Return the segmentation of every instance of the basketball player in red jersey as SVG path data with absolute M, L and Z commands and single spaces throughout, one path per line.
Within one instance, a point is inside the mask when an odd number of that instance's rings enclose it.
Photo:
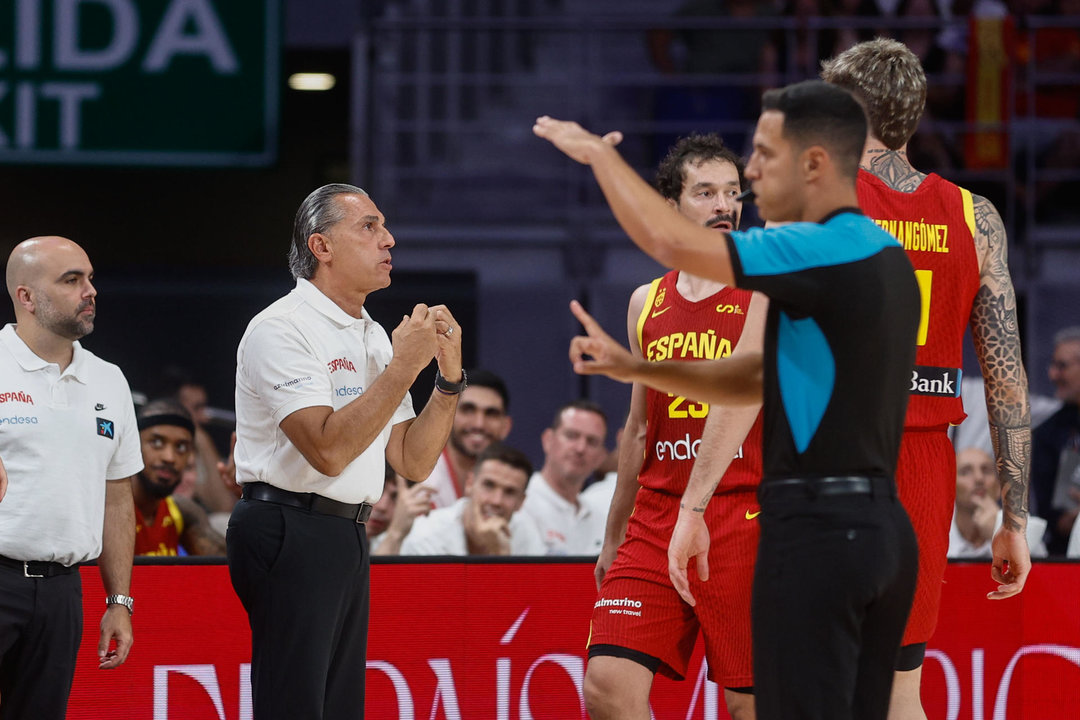
M 823 64 L 822 79 L 850 90 L 865 104 L 871 127 L 856 185 L 861 209 L 903 244 L 914 267 L 923 299 L 916 360 L 897 474 L 898 491 L 919 539 L 919 573 L 916 593 L 897 666 L 889 714 L 890 720 L 924 720 L 918 689 L 926 645 L 936 627 L 955 492 L 955 456 L 945 430 L 965 419 L 960 392 L 963 330 L 970 326 L 985 383 L 990 430 L 996 456 L 1004 516 L 1003 525 L 993 538 L 992 578 L 1000 585 L 987 597 L 999 600 L 1021 592 L 1031 565 L 1025 534 L 1028 515 L 1030 420 L 1027 380 L 1021 358 L 1014 290 L 1007 266 L 1007 241 L 1001 217 L 990 202 L 933 174 L 919 173 L 908 161 L 905 146 L 917 127 L 925 105 L 926 81 L 919 59 L 902 43 L 881 38 L 858 44 Z
M 135 555 L 176 556 L 182 546 L 188 555 L 225 556 L 225 539 L 211 528 L 206 512 L 191 499 L 172 494 L 181 481 L 181 476 L 193 454 L 195 425 L 190 414 L 183 405 L 172 399 L 158 399 L 150 402 L 139 410 L 137 417 L 144 468 L 131 480 L 136 522 Z
M 700 629 L 704 632 L 710 679 L 723 686 L 728 711 L 735 720 L 754 718 L 750 615 L 751 587 L 758 537 L 756 489 L 761 477 L 761 405 L 722 409 L 634 384 L 619 457 L 618 478 L 596 571 L 599 592 L 592 619 L 585 687 L 586 705 L 593 720 L 612 718 L 650 719 L 649 694 L 655 673 L 683 679 Z M 653 361 L 716 358 L 729 355 L 737 344 L 761 347 L 767 298 L 684 273 L 673 271 L 635 290 L 628 307 L 627 328 L 632 351 Z M 736 199 L 744 185 L 742 160 L 714 135 L 694 135 L 679 141 L 658 168 L 657 186 L 671 206 L 687 217 L 708 227 L 731 231 L 739 226 L 741 202 Z M 704 503 L 719 486 L 717 497 L 703 513 L 712 538 L 710 560 L 720 576 L 707 584 L 695 577 L 688 582 L 697 603 L 692 606 L 681 598 L 668 577 L 668 545 L 685 488 L 696 481 L 709 487 Z

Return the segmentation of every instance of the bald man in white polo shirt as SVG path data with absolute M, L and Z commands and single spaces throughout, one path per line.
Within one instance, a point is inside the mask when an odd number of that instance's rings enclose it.
M 93 331 L 96 309 L 93 269 L 85 252 L 75 243 L 61 237 L 37 237 L 18 244 L 6 265 L 6 284 L 15 308 L 16 323 L 0 329 L 0 452 L 8 478 L 6 494 L 0 477 L 0 678 L 0 718 L 64 719 L 82 632 L 82 594 L 77 564 L 97 558 L 107 598 L 98 647 L 99 667 L 109 669 L 124 663 L 132 643 L 130 583 L 135 525 L 130 477 L 143 469 L 139 437 L 130 390 L 121 371 L 83 348 L 77 340 Z
M 363 718 L 368 604 L 369 545 L 363 524 L 382 491 L 386 460 L 404 477 L 427 477 L 447 440 L 465 378 L 461 363 L 460 328 L 447 307 L 419 305 L 395 327 L 391 339 L 363 308 L 367 295 L 390 284 L 392 238 L 377 207 L 361 188 L 337 184 L 316 189 L 298 208 L 288 262 L 298 285 L 252 320 L 238 347 L 236 388 L 237 440 L 235 452 L 237 482 L 243 485 L 242 498 L 232 513 L 226 538 L 232 583 L 249 616 L 253 642 L 251 677 L 254 720 Z M 415 417 L 408 388 L 434 357 L 437 362 L 436 386 L 422 412 Z

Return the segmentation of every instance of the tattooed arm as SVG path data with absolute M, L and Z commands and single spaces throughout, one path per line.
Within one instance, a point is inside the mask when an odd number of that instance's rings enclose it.
M 1003 511 L 1003 525 L 993 539 L 993 577 L 1001 584 L 997 592 L 988 594 L 993 599 L 1008 597 L 1022 590 L 1030 564 L 1025 534 L 1027 522 L 1031 440 L 1029 399 L 1026 374 L 1022 363 L 1015 294 L 1007 265 L 1007 238 L 1000 215 L 987 199 L 973 195 L 976 230 L 975 242 L 980 261 L 980 286 L 972 309 L 970 327 L 985 383 L 985 392 L 991 438 L 995 452 Z
M 184 522 L 184 530 L 180 538 L 180 542 L 190 556 L 224 556 L 226 552 L 225 540 L 210 524 L 208 514 L 198 504 L 188 498 L 181 496 L 173 496 Z

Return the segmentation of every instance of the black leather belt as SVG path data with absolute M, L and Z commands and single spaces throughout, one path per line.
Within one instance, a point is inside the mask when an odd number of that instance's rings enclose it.
M 794 493 L 802 494 L 808 497 L 848 495 L 873 495 L 896 496 L 895 482 L 891 479 L 883 477 L 853 476 L 838 476 L 834 477 L 808 478 L 791 478 L 763 481 L 761 485 L 762 497 Z
M 78 565 L 66 566 L 58 562 L 46 561 L 22 561 L 0 556 L 0 566 L 9 567 L 21 571 L 24 577 L 33 578 L 46 578 L 74 573 L 78 570 Z
M 350 519 L 362 524 L 369 518 L 372 508 L 371 503 L 350 504 L 341 502 L 312 493 L 302 493 L 289 491 L 261 482 L 250 482 L 243 485 L 242 495 L 243 499 L 269 502 L 303 509 L 321 514 Z

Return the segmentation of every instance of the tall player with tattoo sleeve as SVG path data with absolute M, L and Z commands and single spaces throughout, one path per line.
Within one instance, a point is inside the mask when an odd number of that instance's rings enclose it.
M 969 325 L 984 378 L 990 432 L 996 456 L 1004 522 L 993 538 L 992 578 L 1000 585 L 987 597 L 1001 600 L 1022 591 L 1031 565 L 1027 540 L 1029 461 L 1031 437 L 1027 380 L 1021 358 L 1014 291 L 1007 265 L 1007 242 L 1001 217 L 990 202 L 935 175 L 918 172 L 908 160 L 905 146 L 917 127 L 925 105 L 926 79 L 918 58 L 902 43 L 881 38 L 858 44 L 823 64 L 822 79 L 850 90 L 865 104 L 871 127 L 856 185 L 861 209 L 903 244 L 915 269 L 922 296 L 922 311 L 916 360 L 897 474 L 898 491 L 918 536 L 920 565 L 915 601 L 907 624 L 893 687 L 889 720 L 925 720 L 918 693 L 925 650 L 937 622 L 955 491 L 955 456 L 945 430 L 965 419 L 960 393 L 963 333 Z
M 751 585 L 759 531 L 756 492 L 762 473 L 760 404 L 737 407 L 712 406 L 635 383 L 619 455 L 618 477 L 596 570 L 598 598 L 592 617 L 584 697 L 592 719 L 650 719 L 649 696 L 655 673 L 683 679 L 700 629 L 704 633 L 710 679 L 722 686 L 728 711 L 734 720 L 754 720 L 754 707 L 750 620 Z M 761 348 L 767 300 L 764 296 L 684 272 L 672 271 L 633 292 L 628 306 L 627 327 L 632 352 L 653 361 L 726 357 L 736 346 Z M 715 134 L 684 137 L 669 152 L 658 168 L 656 186 L 670 205 L 695 223 L 721 231 L 738 229 L 742 204 L 736 198 L 746 184 L 741 159 Z M 702 481 L 718 494 L 704 512 L 711 537 L 710 561 L 719 575 L 707 584 L 694 577 L 688 584 L 701 602 L 693 605 L 682 599 L 668 577 L 668 544 L 688 482 Z

